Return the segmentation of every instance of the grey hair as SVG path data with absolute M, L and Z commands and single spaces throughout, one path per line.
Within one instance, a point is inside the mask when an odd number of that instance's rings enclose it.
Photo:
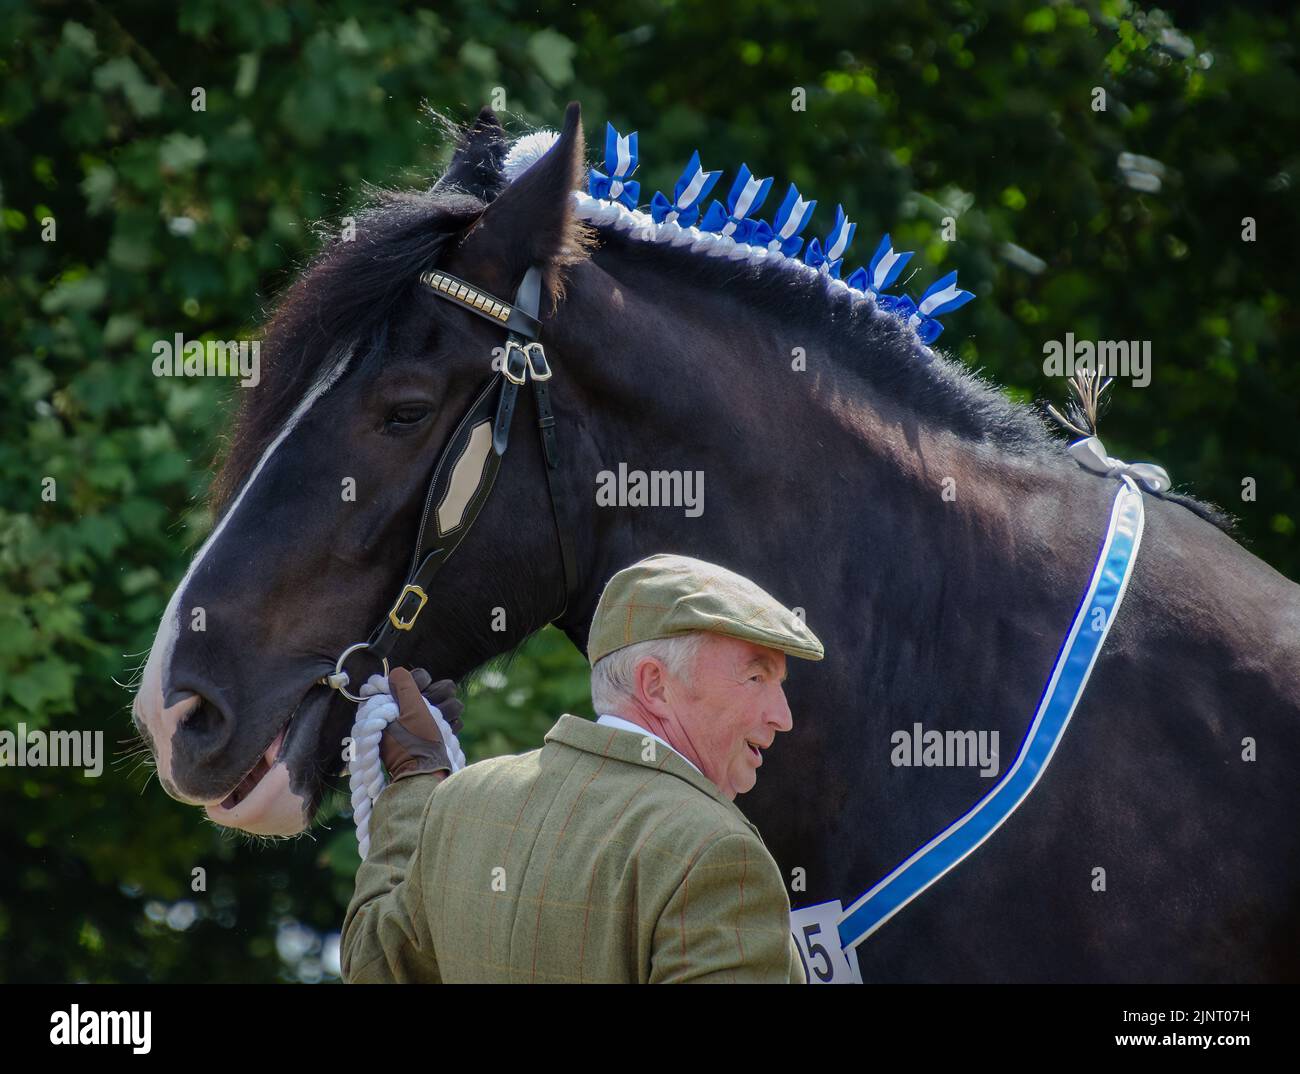
M 675 678 L 683 678 L 691 674 L 704 636 L 703 631 L 693 631 L 684 634 L 635 643 L 616 650 L 596 661 L 591 670 L 591 691 L 593 704 L 597 715 L 606 714 L 617 715 L 617 710 L 625 700 L 634 696 L 636 668 L 639 662 L 651 657 L 659 660 Z

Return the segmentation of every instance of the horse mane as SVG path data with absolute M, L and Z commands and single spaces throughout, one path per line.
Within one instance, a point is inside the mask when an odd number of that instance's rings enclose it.
M 607 246 L 629 257 L 657 261 L 666 273 L 701 290 L 729 291 L 758 308 L 773 312 L 784 323 L 830 344 L 829 357 L 836 365 L 936 425 L 969 440 L 988 442 L 1014 454 L 1046 454 L 1060 444 L 1034 410 L 1008 399 L 986 378 L 922 343 L 904 321 L 877 308 L 873 300 L 845 290 L 831 291 L 817 274 L 800 273 L 791 259 L 773 259 L 755 263 L 703 256 L 687 248 L 646 242 L 616 231 L 599 230 Z
M 459 192 L 411 192 L 377 190 L 356 217 L 354 239 L 335 234 L 326 237 L 324 246 L 277 301 L 262 335 L 262 375 L 257 391 L 241 391 L 220 463 L 209 492 L 209 505 L 220 514 L 316 377 L 325 358 L 350 342 L 364 344 L 364 358 L 374 359 L 386 338 L 388 322 L 397 304 L 411 295 L 420 273 L 438 262 L 450 238 L 483 212 L 483 202 Z
M 627 255 L 657 257 L 675 277 L 687 279 L 700 288 L 740 291 L 763 309 L 776 310 L 786 323 L 831 336 L 831 354 L 838 365 L 867 380 L 875 389 L 927 419 L 965 439 L 992 444 L 1006 452 L 1048 461 L 1065 459 L 1062 438 L 1036 409 L 1008 397 L 995 383 L 941 351 L 931 349 L 905 319 L 879 307 L 874 296 L 789 256 L 773 255 L 723 236 L 670 222 L 655 223 L 649 214 L 627 209 L 624 205 L 575 192 L 579 216 L 596 228 L 606 245 L 615 245 Z M 1237 520 L 1215 505 L 1173 490 L 1150 494 L 1180 505 L 1237 539 Z

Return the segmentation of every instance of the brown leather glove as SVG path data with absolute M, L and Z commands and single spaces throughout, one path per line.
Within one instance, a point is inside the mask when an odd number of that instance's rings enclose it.
M 464 706 L 456 696 L 456 687 L 454 681 L 447 679 L 433 682 L 429 673 L 424 668 L 415 668 L 410 672 L 417 687 L 429 702 L 440 710 L 444 719 L 451 728 L 453 733 L 459 737 L 463 727 L 462 717 Z
M 436 722 L 421 698 L 420 682 L 425 684 L 423 692 L 440 710 L 454 732 L 461 725 L 462 704 L 454 697 L 454 685 L 448 679 L 432 684 L 431 677 L 422 669 L 416 669 L 415 676 L 404 668 L 395 668 L 388 678 L 400 713 L 399 718 L 388 725 L 381 736 L 380 755 L 392 782 L 417 774 L 436 773 L 450 774 L 452 766 Z

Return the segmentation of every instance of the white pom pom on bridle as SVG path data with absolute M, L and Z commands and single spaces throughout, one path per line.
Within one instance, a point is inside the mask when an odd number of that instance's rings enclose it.
M 353 758 L 349 765 L 351 800 L 361 860 L 367 858 L 369 847 L 369 820 L 374 801 L 388 784 L 380 756 L 380 741 L 385 727 L 400 716 L 400 708 L 391 694 L 389 683 L 383 676 L 373 675 L 357 692 L 365 700 L 359 705 L 352 731 Z M 447 750 L 453 773 L 465 767 L 466 760 L 457 738 L 438 708 L 422 697 L 437 725 Z
M 555 131 L 543 130 L 522 136 L 513 142 L 504 161 L 503 170 L 507 182 L 512 182 L 546 153 L 554 144 L 559 136 Z

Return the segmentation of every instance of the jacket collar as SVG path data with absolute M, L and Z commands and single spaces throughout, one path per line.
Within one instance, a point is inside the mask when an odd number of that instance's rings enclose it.
M 642 757 L 643 741 L 638 736 L 622 729 L 602 725 L 571 714 L 564 714 L 545 736 L 544 742 L 557 742 L 585 752 L 673 775 L 701 791 L 734 813 L 758 836 L 758 830 L 731 800 L 727 798 L 711 780 L 698 771 L 673 749 L 656 745 L 654 762 L 648 761 Z

